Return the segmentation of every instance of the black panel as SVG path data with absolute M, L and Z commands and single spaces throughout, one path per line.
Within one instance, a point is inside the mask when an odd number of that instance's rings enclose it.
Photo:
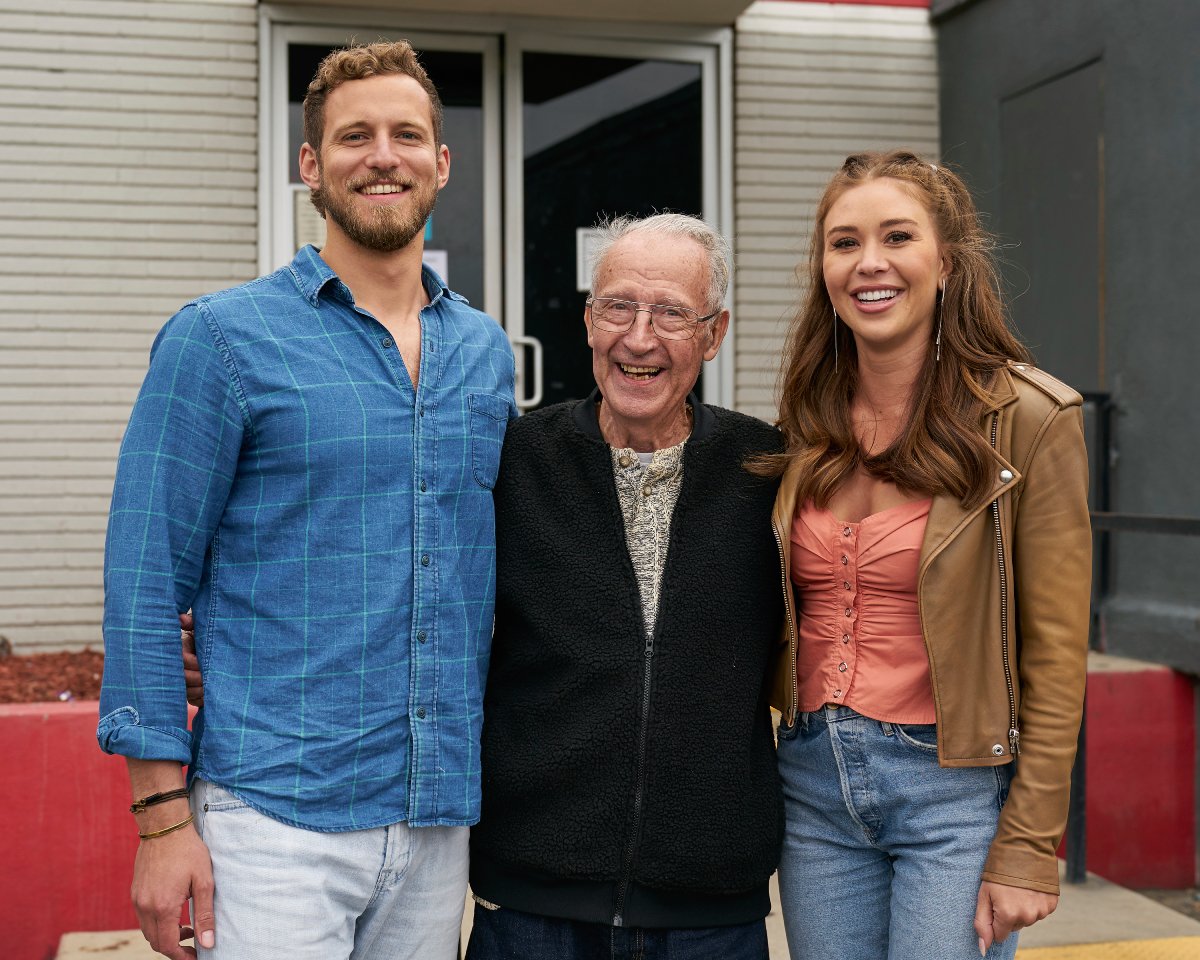
M 1102 308 L 1100 179 L 1102 166 L 1101 105 L 1102 62 L 1098 61 L 1004 100 L 1001 107 L 1002 179 L 997 227 L 1005 244 L 1005 276 L 1013 317 L 1019 330 L 1024 331 L 1040 363 L 1080 390 L 1098 390 L 1104 379 L 1102 367 L 1104 326 Z

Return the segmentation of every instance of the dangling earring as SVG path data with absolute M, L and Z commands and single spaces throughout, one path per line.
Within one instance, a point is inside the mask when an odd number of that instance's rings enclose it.
M 833 314 L 833 341 L 835 360 L 835 372 L 838 365 L 838 316 L 836 312 L 836 308 L 831 307 Z
M 938 327 L 936 337 L 936 347 L 935 362 L 940 361 L 940 347 L 942 332 L 942 308 L 944 301 L 944 294 L 945 290 L 943 281 L 939 286 L 938 311 Z

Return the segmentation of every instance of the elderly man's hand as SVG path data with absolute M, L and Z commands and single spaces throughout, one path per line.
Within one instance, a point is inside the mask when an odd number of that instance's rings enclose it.
M 204 694 L 201 671 L 195 650 L 194 619 L 190 611 L 179 616 L 183 653 L 184 676 L 188 703 L 201 708 L 204 703 Z

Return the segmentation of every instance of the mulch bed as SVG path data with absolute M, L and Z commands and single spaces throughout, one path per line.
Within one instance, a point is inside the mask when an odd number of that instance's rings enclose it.
M 104 660 L 103 653 L 86 649 L 79 653 L 46 653 L 23 655 L 12 655 L 0 658 L 0 704 L 98 699 Z

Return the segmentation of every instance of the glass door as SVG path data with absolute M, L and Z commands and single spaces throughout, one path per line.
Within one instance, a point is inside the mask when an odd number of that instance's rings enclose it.
M 304 242 L 323 243 L 324 227 L 299 179 L 297 158 L 302 139 L 301 102 L 315 68 L 327 51 L 362 37 L 409 38 L 442 96 L 446 113 L 444 139 L 451 152 L 451 171 L 425 235 L 426 260 L 459 292 L 504 325 L 518 356 L 518 403 L 525 409 L 588 394 L 593 384 L 583 322 L 583 305 L 589 285 L 587 252 L 591 229 L 601 217 L 668 210 L 697 214 L 726 232 L 732 227 L 730 197 L 720 191 L 720 170 L 731 168 L 730 122 L 718 123 L 718 63 L 730 71 L 728 45 L 681 39 L 654 41 L 617 36 L 621 28 L 596 25 L 561 34 L 537 34 L 508 29 L 496 21 L 494 34 L 453 33 L 436 14 L 413 15 L 419 33 L 408 28 L 409 16 L 386 15 L 392 26 L 273 23 L 264 49 L 260 163 L 261 272 L 268 272 L 288 262 Z M 706 365 L 703 396 L 710 401 L 732 402 L 731 345 L 714 364 Z
M 663 211 L 696 214 L 720 226 L 716 186 L 716 145 L 714 91 L 715 50 L 707 47 L 630 41 L 510 35 L 506 56 L 506 209 L 520 212 L 506 221 L 506 325 L 511 338 L 540 341 L 542 358 L 535 353 L 521 358 L 529 364 L 544 359 L 539 383 L 541 404 L 587 396 L 594 383 L 583 321 L 584 304 L 590 285 L 589 236 L 600 219 L 624 214 L 643 215 Z

